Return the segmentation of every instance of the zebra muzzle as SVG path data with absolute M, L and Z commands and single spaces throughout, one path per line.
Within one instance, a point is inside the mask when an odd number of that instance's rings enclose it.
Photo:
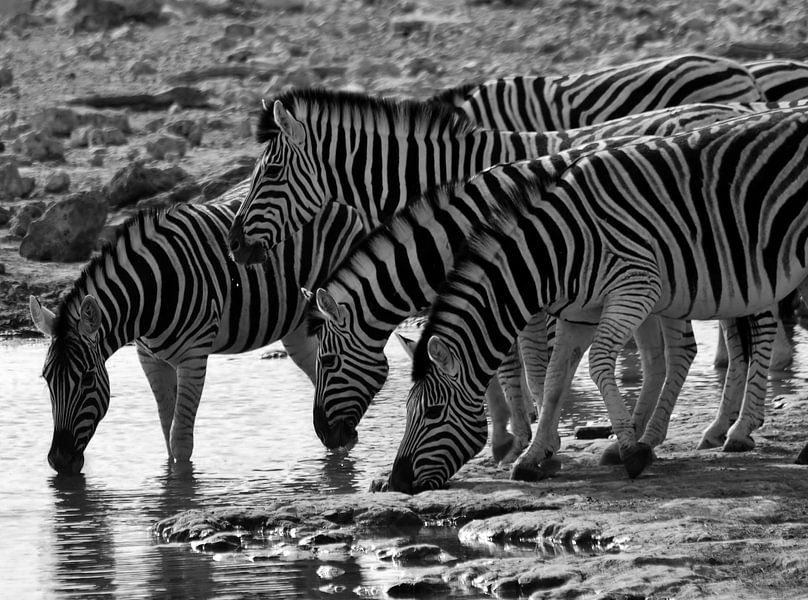
M 315 406 L 313 414 L 314 427 L 319 439 L 329 449 L 336 449 L 341 448 L 350 449 L 355 445 L 358 440 L 358 435 L 356 431 L 356 425 L 353 419 L 336 419 L 332 424 L 328 419 L 323 408 L 319 406 Z
M 55 432 L 51 448 L 48 455 L 48 463 L 57 473 L 65 475 L 76 475 L 80 473 L 84 462 L 83 452 L 76 450 L 72 436 L 69 432 Z

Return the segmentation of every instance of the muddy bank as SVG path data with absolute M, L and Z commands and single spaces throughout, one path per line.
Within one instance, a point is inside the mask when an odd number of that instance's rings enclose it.
M 292 560 L 301 556 L 333 566 L 362 555 L 384 565 L 390 560 L 401 570 L 400 582 L 383 591 L 394 597 L 481 593 L 499 597 L 566 598 L 802 598 L 808 578 L 808 467 L 793 463 L 804 443 L 808 414 L 808 398 L 786 397 L 776 399 L 769 408 L 767 422 L 756 434 L 757 448 L 748 454 L 694 450 L 710 410 L 681 407 L 674 417 L 668 441 L 658 448 L 656 462 L 635 481 L 628 480 L 620 467 L 598 466 L 598 455 L 608 442 L 564 439 L 562 470 L 556 478 L 536 483 L 510 482 L 506 468 L 495 465 L 486 451 L 451 480 L 449 488 L 411 497 L 397 493 L 363 494 L 325 498 L 315 495 L 265 506 L 220 506 L 168 516 L 153 526 L 159 542 L 177 542 L 221 560 L 224 554 L 235 560 Z M 462 547 L 488 556 L 464 560 L 453 556 L 438 544 L 424 544 L 432 527 L 448 527 Z M 339 585 L 339 575 L 328 581 Z

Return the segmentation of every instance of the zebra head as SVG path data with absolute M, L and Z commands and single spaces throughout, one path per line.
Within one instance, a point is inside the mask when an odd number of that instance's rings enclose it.
M 289 111 L 281 100 L 276 100 L 271 110 L 264 101 L 256 139 L 266 145 L 254 169 L 249 190 L 236 215 L 228 236 L 229 248 L 234 259 L 241 264 L 260 263 L 266 260 L 268 251 L 298 230 L 320 210 L 325 193 L 318 189 L 318 177 L 312 159 L 313 146 L 311 131 Z
M 371 402 L 386 380 L 389 371 L 387 359 L 384 353 L 384 341 L 372 340 L 362 334 L 357 325 L 357 320 L 346 305 L 338 303 L 325 289 L 319 288 L 309 301 L 315 306 L 309 313 L 309 331 L 318 336 L 318 350 L 315 385 L 314 418 L 315 432 L 327 448 L 352 447 L 358 439 L 356 428 Z
M 58 473 L 74 475 L 81 471 L 84 461 L 84 451 L 108 408 L 110 395 L 108 374 L 99 349 L 97 334 L 101 324 L 101 310 L 97 300 L 88 294 L 82 301 L 78 315 L 60 314 L 58 318 L 32 295 L 29 303 L 32 320 L 38 329 L 52 338 L 46 357 L 43 375 L 49 387 L 54 425 L 52 444 L 48 456 L 48 462 Z
M 413 494 L 441 487 L 468 461 L 484 447 L 487 437 L 487 424 L 481 399 L 469 388 L 458 356 L 444 339 L 434 335 L 429 337 L 426 348 L 430 364 L 423 374 L 418 373 L 418 360 L 413 375 L 414 383 L 407 400 L 407 419 L 404 436 L 400 444 L 388 482 L 388 490 Z M 419 351 L 424 341 L 420 340 Z

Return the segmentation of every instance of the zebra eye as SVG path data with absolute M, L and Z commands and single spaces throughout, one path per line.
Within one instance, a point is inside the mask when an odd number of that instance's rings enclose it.
M 272 179 L 277 179 L 281 176 L 283 169 L 283 164 L 268 164 L 264 166 L 263 175 L 264 177 Z
M 424 412 L 425 418 L 431 420 L 435 420 L 439 419 L 442 415 L 443 411 L 443 405 L 433 405 L 426 408 Z
M 338 356 L 335 354 L 324 354 L 319 358 L 321 367 L 327 369 L 331 369 L 335 367 L 338 363 Z
M 94 383 L 95 379 L 95 370 L 91 369 L 83 374 L 81 378 L 81 386 L 85 388 L 91 387 Z

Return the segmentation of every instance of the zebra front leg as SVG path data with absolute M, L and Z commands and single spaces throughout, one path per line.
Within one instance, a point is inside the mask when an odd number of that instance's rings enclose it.
M 644 432 L 647 424 L 654 410 L 665 382 L 666 374 L 665 346 L 661 326 L 658 318 L 652 315 L 642 323 L 634 333 L 634 337 L 640 357 L 642 373 L 642 387 L 632 415 L 635 432 Z M 619 445 L 616 441 L 605 449 L 600 460 L 600 465 L 611 465 L 622 464 L 619 451 Z
M 194 438 L 194 423 L 205 380 L 208 355 L 198 357 L 186 358 L 177 366 L 177 380 L 178 384 L 176 406 L 170 434 L 170 446 L 172 455 L 177 462 L 189 461 L 193 452 Z
M 657 446 L 665 440 L 672 412 L 697 352 L 697 347 L 692 327 L 692 323 L 688 320 L 661 318 L 660 321 L 665 344 L 666 374 L 665 382 L 654 411 L 646 426 L 636 431 L 643 432 L 639 440 L 639 444 L 646 444 L 653 448 Z
M 168 363 L 158 358 L 147 348 L 138 341 L 136 347 L 138 359 L 145 374 L 157 403 L 158 412 L 169 458 L 173 459 L 170 442 L 171 427 L 173 422 L 177 393 L 177 376 L 176 369 Z
M 511 479 L 530 481 L 535 481 L 551 476 L 560 469 L 560 464 L 557 455 L 560 445 L 558 426 L 562 401 L 569 388 L 576 369 L 584 352 L 588 348 L 595 330 L 594 326 L 571 323 L 560 319 L 556 321 L 555 344 L 548 364 L 541 409 L 539 416 L 537 431 L 530 446 L 516 461 L 511 470 Z
M 589 374 L 601 393 L 619 446 L 619 454 L 625 469 L 630 478 L 635 478 L 651 463 L 653 455 L 651 447 L 644 443 L 638 444 L 632 421 L 616 383 L 615 369 L 618 353 L 633 330 L 637 329 L 649 315 L 651 310 L 659 298 L 661 287 L 658 276 L 645 270 L 634 270 L 624 274 L 625 281 L 607 295 L 600 321 L 597 327 L 589 354 Z
M 739 417 L 727 433 L 727 439 L 723 447 L 723 452 L 740 452 L 752 450 L 756 444 L 750 434 L 764 423 L 765 401 L 772 347 L 776 332 L 777 324 L 771 312 L 765 311 L 745 318 L 748 324 L 750 335 L 748 370 L 744 394 Z
M 316 337 L 308 335 L 305 319 L 302 324 L 281 339 L 283 345 L 292 361 L 308 376 L 312 383 L 316 383 L 316 363 L 318 348 L 318 342 Z
M 511 399 L 509 395 L 513 390 L 505 391 L 506 385 L 502 383 L 502 377 L 507 377 L 498 373 L 489 382 L 485 395 L 489 415 L 492 425 L 491 445 L 492 457 L 499 463 L 510 451 L 514 442 L 514 437 L 507 429 L 508 422 L 511 416 Z

